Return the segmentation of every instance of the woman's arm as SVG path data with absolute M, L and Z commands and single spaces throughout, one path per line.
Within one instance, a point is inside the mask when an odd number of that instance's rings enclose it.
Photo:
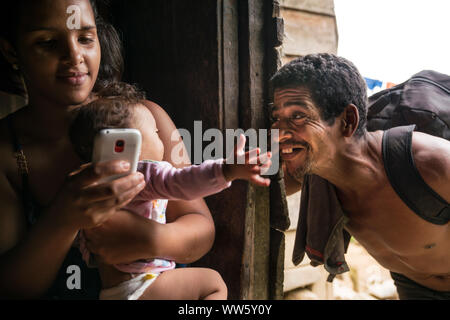
M 214 240 L 215 232 L 214 223 L 209 210 L 203 198 L 191 201 L 169 201 L 166 213 L 167 224 L 160 224 L 154 221 L 146 219 L 137 215 L 121 212 L 107 221 L 101 226 L 92 230 L 88 230 L 85 234 L 88 239 L 87 245 L 89 250 L 99 255 L 104 262 L 108 264 L 127 263 L 138 259 L 153 258 L 164 258 L 176 261 L 180 263 L 189 263 L 197 260 L 207 253 L 211 248 Z M 174 148 L 180 145 L 181 139 L 173 122 L 163 109 L 150 101 L 143 102 L 152 112 L 159 130 L 159 135 L 165 147 L 164 160 L 171 163 L 176 167 L 182 167 L 191 164 L 185 149 L 182 156 L 184 160 L 181 164 L 173 163 L 170 156 Z M 171 138 L 174 132 L 176 138 L 173 142 Z
M 169 201 L 168 207 L 166 213 L 167 224 L 165 230 L 171 237 L 165 237 L 164 232 L 161 235 L 161 247 L 158 248 L 160 253 L 165 257 L 170 258 L 180 263 L 188 263 L 196 261 L 208 252 L 211 248 L 214 242 L 215 232 L 214 222 L 207 206 L 203 199 L 188 201 Z M 173 164 L 176 167 L 183 167 L 191 164 L 188 154 L 173 122 L 164 110 L 156 104 L 147 100 L 145 104 L 154 115 L 159 132 L 159 135 L 165 147 L 164 157 L 163 160 Z M 180 145 L 183 146 L 183 162 L 180 164 L 174 164 L 171 158 L 173 148 Z M 150 239 L 156 242 L 157 239 Z
M 70 177 L 61 189 L 55 200 L 41 215 L 36 223 L 26 232 L 24 214 L 19 197 L 11 186 L 4 172 L 0 172 L 0 297 L 7 298 L 38 298 L 46 292 L 53 282 L 77 234 L 79 229 L 92 227 L 101 223 L 138 194 L 144 186 L 138 183 L 143 181 L 142 175 L 138 173 L 121 178 L 107 184 L 86 187 L 101 178 L 126 171 L 117 161 L 85 167 Z
M 77 233 L 77 230 L 56 227 L 46 218 L 41 218 L 26 236 L 25 233 L 25 217 L 18 198 L 3 173 L 0 178 L 0 202 L 1 206 L 0 219 L 0 298 L 36 298 L 44 294 L 53 281 Z

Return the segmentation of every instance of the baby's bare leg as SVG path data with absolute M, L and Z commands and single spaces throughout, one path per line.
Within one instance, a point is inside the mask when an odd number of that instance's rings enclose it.
M 223 300 L 227 299 L 227 287 L 219 273 L 211 269 L 201 268 L 181 268 L 167 271 L 162 273 L 158 277 L 146 290 L 139 300 Z

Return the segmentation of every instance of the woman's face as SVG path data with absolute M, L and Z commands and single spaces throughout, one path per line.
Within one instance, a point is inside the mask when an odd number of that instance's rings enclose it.
M 27 1 L 28 5 L 23 8 L 19 25 L 16 47 L 19 67 L 23 73 L 31 104 L 36 101 L 43 101 L 61 105 L 74 105 L 82 103 L 88 98 L 96 81 L 100 64 L 101 54 L 93 10 L 88 0 L 41 0 L 37 1 Z M 80 28 L 75 28 L 78 20 Z

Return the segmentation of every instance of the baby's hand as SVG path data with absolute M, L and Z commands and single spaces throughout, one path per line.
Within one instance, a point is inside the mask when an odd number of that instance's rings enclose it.
M 239 138 L 239 142 L 233 154 L 225 160 L 223 168 L 223 173 L 227 181 L 232 181 L 238 179 L 246 180 L 256 185 L 266 187 L 270 185 L 270 179 L 260 177 L 271 165 L 271 154 L 270 152 L 260 155 L 260 149 L 258 148 L 245 152 L 244 149 L 246 141 L 245 135 L 241 134 Z M 245 159 L 245 163 L 239 164 L 243 159 Z M 238 159 L 241 159 L 238 164 Z

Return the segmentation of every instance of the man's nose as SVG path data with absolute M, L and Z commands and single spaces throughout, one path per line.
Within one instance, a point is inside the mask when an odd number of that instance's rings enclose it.
M 282 142 L 290 139 L 293 137 L 293 133 L 292 131 L 286 122 L 279 119 L 276 123 L 272 125 L 272 129 L 277 129 L 278 131 L 278 141 L 276 142 Z
M 293 132 L 288 128 L 284 128 L 281 126 L 275 129 L 278 129 L 277 141 L 275 142 L 282 143 L 293 138 Z

